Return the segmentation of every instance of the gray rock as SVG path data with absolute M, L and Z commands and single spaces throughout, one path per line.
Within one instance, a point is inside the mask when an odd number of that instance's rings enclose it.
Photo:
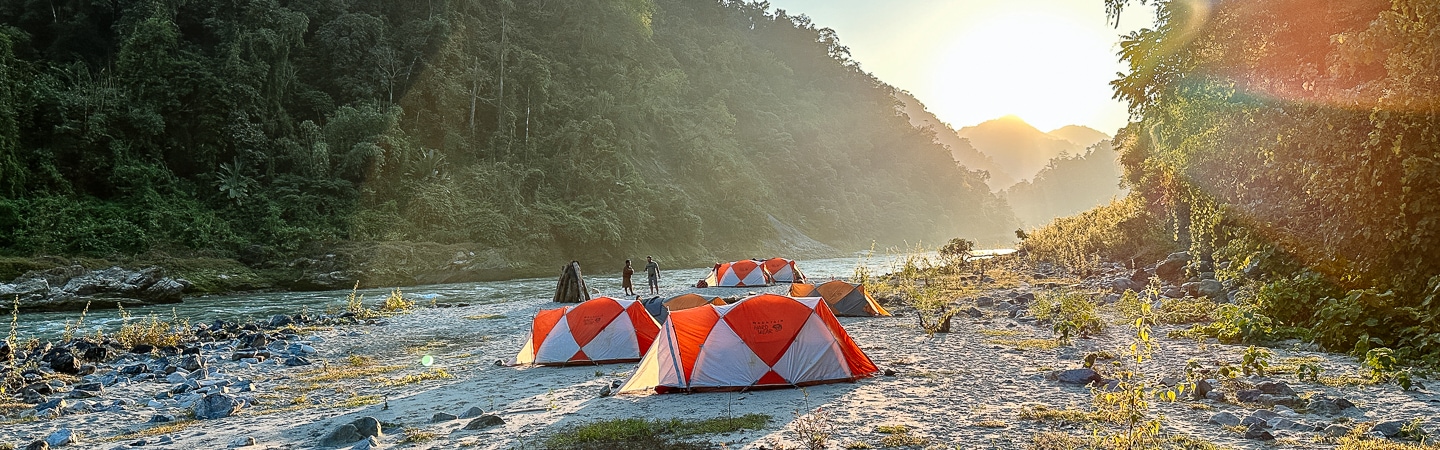
M 1257 424 L 1248 426 L 1244 435 L 1248 439 L 1267 441 L 1276 439 L 1273 435 L 1261 425 Z
M 245 437 L 237 438 L 232 442 L 232 446 L 237 447 L 243 447 L 254 446 L 257 442 L 255 438 L 247 436 Z
M 478 407 L 471 407 L 465 412 L 460 415 L 459 418 L 466 419 L 478 417 L 484 414 L 484 410 Z
M 446 413 L 442 412 L 438 412 L 433 415 L 431 421 L 433 423 L 444 422 L 458 419 L 459 417 L 453 414 Z
M 50 447 L 59 447 L 79 442 L 79 435 L 69 428 L 61 428 L 45 437 L 44 442 Z
M 373 436 L 366 439 L 353 447 L 352 446 L 352 450 L 364 450 L 375 449 L 380 448 L 381 444 L 378 438 Z
M 26 450 L 49 450 L 50 447 L 46 441 L 42 440 L 38 440 L 33 442 L 25 447 Z
M 1322 393 L 1313 395 L 1310 399 L 1306 409 L 1311 413 L 1324 416 L 1334 416 L 1342 413 L 1351 408 L 1356 407 L 1353 403 L 1346 399 L 1342 398 L 1331 398 Z
M 1207 398 L 1208 393 L 1214 390 L 1219 383 L 1217 379 L 1200 379 L 1195 382 L 1195 389 L 1192 390 L 1193 398 L 1198 400 Z
M 1211 416 L 1210 423 L 1218 424 L 1224 426 L 1233 426 L 1238 425 L 1242 422 L 1240 418 L 1229 412 L 1220 412 Z
M 1293 395 L 1284 395 L 1262 394 L 1257 398 L 1256 402 L 1266 406 L 1284 405 L 1294 407 L 1300 407 L 1304 405 L 1304 401 Z
M 358 433 L 363 437 L 382 437 L 384 436 L 380 422 L 375 417 L 365 416 L 350 423 L 356 427 Z
M 86 391 L 98 393 L 103 392 L 104 383 L 96 382 L 92 382 L 88 383 L 83 383 L 75 385 L 73 389 L 80 391 Z
M 359 434 L 355 426 L 349 423 L 342 425 L 321 441 L 321 446 L 336 446 L 350 443 L 362 440 L 364 437 Z
M 1263 392 L 1257 389 L 1247 389 L 1236 392 L 1236 399 L 1240 402 L 1252 403 L 1260 401 L 1260 396 L 1265 394 Z
M 1184 280 L 1184 268 L 1187 261 L 1176 259 L 1168 259 L 1158 264 L 1155 270 L 1155 275 L 1165 281 L 1173 283 L 1177 283 Z
M 1197 286 L 1197 293 L 1204 297 L 1215 298 L 1219 297 L 1226 292 L 1225 291 L 1223 284 L 1217 280 L 1211 279 L 1203 279 Z
M 199 355 L 192 355 L 185 355 L 180 361 L 178 365 L 180 368 L 190 372 L 198 371 L 206 368 L 206 362 L 204 358 Z
M 294 323 L 294 319 L 290 316 L 281 314 L 277 314 L 270 317 L 267 323 L 268 323 L 269 327 L 278 328 Z
M 1349 434 L 1353 430 L 1349 427 L 1337 424 L 1333 424 L 1326 427 L 1323 431 L 1324 434 L 1331 437 L 1341 437 Z
M 1083 385 L 1102 382 L 1102 378 L 1097 372 L 1089 368 L 1063 370 L 1052 372 L 1053 377 L 1059 382 L 1069 384 L 1078 384 Z
M 33 409 L 38 412 L 48 410 L 63 410 L 69 406 L 65 399 L 61 398 L 55 398 L 36 405 Z
M 1034 293 L 1030 292 L 1026 292 L 1018 295 L 1014 297 L 1014 302 L 1021 305 L 1027 304 L 1035 301 L 1036 297 Z
M 483 415 L 471 420 L 465 425 L 463 429 L 468 430 L 480 430 L 502 425 L 505 423 L 503 419 L 494 415 Z
M 976 306 L 982 307 L 986 307 L 991 306 L 995 304 L 994 298 L 987 296 L 983 296 L 976 299 Z
M 376 418 L 367 416 L 345 424 L 339 427 L 322 441 L 322 445 L 331 446 L 341 445 L 355 442 L 374 437 L 383 437 L 383 433 L 379 422 Z
M 1321 430 L 1324 427 L 1317 427 L 1317 426 L 1287 418 L 1277 418 L 1268 422 L 1271 428 L 1301 432 L 1312 432 Z
M 1272 419 L 1279 418 L 1279 414 L 1269 410 L 1256 410 L 1251 413 L 1250 416 L 1256 417 L 1264 421 L 1268 421 Z
M 1376 434 L 1388 438 L 1394 437 L 1399 435 L 1408 422 L 1399 420 L 1391 420 L 1376 424 L 1370 431 L 1372 434 Z
M 1266 381 L 1256 385 L 1255 388 L 1263 393 L 1282 396 L 1294 396 L 1298 394 L 1286 383 L 1282 381 Z
M 155 414 L 149 421 L 148 423 L 163 423 L 172 422 L 176 420 L 175 416 L 167 414 Z
M 1240 424 L 1241 426 L 1252 427 L 1258 426 L 1263 428 L 1268 427 L 1268 422 L 1264 419 L 1253 415 L 1249 415 L 1241 419 Z
M 973 318 L 979 318 L 984 316 L 984 313 L 976 307 L 971 307 L 966 310 L 966 314 Z
M 303 366 L 310 365 L 311 361 L 306 358 L 299 356 L 295 356 L 286 358 L 284 362 L 286 366 L 290 366 L 292 367 L 299 366 Z
M 200 399 L 194 406 L 194 415 L 196 419 L 205 420 L 220 419 L 231 415 L 241 408 L 241 402 L 233 396 L 222 394 L 210 394 Z

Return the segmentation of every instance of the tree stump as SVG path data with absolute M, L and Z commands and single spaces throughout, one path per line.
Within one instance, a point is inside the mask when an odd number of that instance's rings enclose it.
M 558 280 L 556 292 L 553 298 L 553 302 L 564 303 L 578 303 L 590 300 L 590 295 L 582 276 L 578 261 L 573 261 L 562 268 L 562 273 Z

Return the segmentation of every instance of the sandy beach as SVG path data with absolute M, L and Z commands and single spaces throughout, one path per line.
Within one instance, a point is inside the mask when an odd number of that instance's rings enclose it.
M 973 298 L 954 299 L 956 309 L 992 302 L 956 316 L 950 333 L 927 335 L 919 326 L 913 309 L 893 304 L 894 317 L 839 319 L 864 352 L 888 374 L 848 383 L 752 392 L 601 396 L 608 386 L 625 380 L 634 364 L 558 367 L 505 367 L 495 363 L 515 356 L 537 310 L 561 306 L 542 299 L 488 305 L 420 307 L 411 312 L 349 325 L 306 327 L 290 340 L 268 343 L 276 355 L 254 364 L 234 360 L 234 344 L 219 342 L 202 345 L 198 354 L 208 361 L 195 390 L 172 396 L 176 379 L 103 378 L 149 358 L 130 354 L 100 365 L 91 378 L 112 382 L 99 395 L 70 399 L 59 417 L 36 416 L 33 409 L 9 410 L 0 438 L 21 448 L 65 428 L 79 433 L 75 448 L 370 448 L 370 442 L 336 444 L 325 440 L 339 427 L 363 417 L 377 418 L 384 432 L 377 444 L 389 448 L 540 448 L 554 432 L 581 424 L 622 418 L 709 419 L 761 414 L 771 417 L 764 429 L 695 437 L 722 448 L 797 448 L 803 444 L 794 427 L 797 417 L 819 415 L 832 427 L 827 448 L 1028 448 L 1046 431 L 1088 436 L 1093 425 L 1076 421 L 1023 419 L 1026 410 L 1085 410 L 1095 395 L 1090 387 L 1053 380 L 1052 371 L 1080 368 L 1087 353 L 1105 351 L 1122 354 L 1135 334 L 1111 312 L 1107 331 L 1060 346 L 1034 344 L 1035 340 L 1053 341 L 1051 327 L 1006 311 L 1011 299 L 1048 290 L 1093 288 L 1094 281 L 1023 279 L 1014 285 L 981 287 Z M 1423 387 L 1405 392 L 1395 385 L 1301 382 L 1292 374 L 1271 377 L 1292 387 L 1302 399 L 1320 395 L 1351 400 L 1356 406 L 1331 416 L 1243 402 L 1206 400 L 1154 401 L 1151 412 L 1162 420 L 1164 433 L 1194 437 L 1227 448 L 1334 448 L 1323 428 L 1419 419 L 1422 429 L 1440 428 L 1440 401 L 1427 378 L 1418 380 Z M 1184 379 L 1188 360 L 1209 368 L 1238 364 L 1246 347 L 1164 337 L 1171 327 L 1156 327 L 1157 347 L 1147 375 L 1158 383 Z M 1256 440 L 1211 421 L 1222 412 L 1245 418 L 1264 408 L 1305 427 L 1303 431 L 1274 428 L 1272 440 Z M 1272 348 L 1273 362 L 1314 361 L 1331 377 L 1362 373 L 1355 358 L 1307 350 L 1297 344 Z M 190 420 L 198 392 L 233 395 L 240 404 L 233 414 L 213 420 Z M 785 292 L 786 284 L 759 289 L 705 289 L 704 294 L 733 297 L 752 292 Z M 500 418 L 504 423 L 467 431 L 470 409 Z M 286 365 L 292 357 L 303 357 L 308 365 Z M 174 421 L 150 423 L 156 417 L 169 415 Z M 1267 379 L 1239 378 L 1253 385 Z

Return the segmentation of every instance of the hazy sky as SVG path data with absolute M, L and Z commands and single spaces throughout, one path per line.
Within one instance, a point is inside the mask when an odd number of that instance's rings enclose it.
M 862 68 L 884 81 L 914 94 L 938 117 L 958 128 L 1013 113 L 1045 132 L 1069 124 L 1086 125 L 1111 135 L 1128 121 L 1124 105 L 1113 99 L 1109 84 L 1124 67 L 1117 59 L 1119 34 L 1150 25 L 1154 9 L 1135 5 L 1123 15 L 1119 30 L 1106 22 L 1103 0 L 770 0 L 772 8 L 809 16 L 817 26 L 834 28 Z

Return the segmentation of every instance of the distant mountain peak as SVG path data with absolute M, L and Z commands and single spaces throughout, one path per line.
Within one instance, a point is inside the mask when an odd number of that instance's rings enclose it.
M 1107 134 L 1089 127 L 1078 125 L 1067 125 L 1045 133 L 1051 136 L 1072 142 L 1083 148 L 1088 148 L 1102 141 L 1111 139 L 1111 136 Z

